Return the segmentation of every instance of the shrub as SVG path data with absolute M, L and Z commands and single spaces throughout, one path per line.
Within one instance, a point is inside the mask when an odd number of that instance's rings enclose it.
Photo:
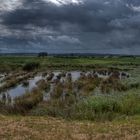
M 23 70 L 26 71 L 31 71 L 36 69 L 41 65 L 37 62 L 29 62 L 31 63 L 27 63 L 23 66 Z

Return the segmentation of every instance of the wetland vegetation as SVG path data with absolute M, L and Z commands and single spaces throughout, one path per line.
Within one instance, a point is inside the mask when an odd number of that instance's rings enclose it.
M 100 57 L 86 58 L 81 58 L 77 57 L 69 58 L 51 57 L 46 57 L 40 58 L 32 57 L 0 57 L 0 72 L 0 114 L 5 116 L 14 115 L 18 116 L 22 115 L 30 117 L 53 117 L 67 120 L 89 121 L 98 122 L 121 120 L 131 117 L 140 116 L 140 57 L 122 57 L 104 58 Z

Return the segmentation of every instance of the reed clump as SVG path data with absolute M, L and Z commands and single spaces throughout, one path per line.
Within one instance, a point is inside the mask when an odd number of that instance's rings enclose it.
M 41 91 L 37 88 L 33 88 L 31 92 L 28 92 L 26 93 L 22 96 L 15 98 L 14 102 L 13 107 L 16 112 L 24 113 L 28 111 L 38 104 L 40 102 L 43 100 L 43 96 L 42 91 Z

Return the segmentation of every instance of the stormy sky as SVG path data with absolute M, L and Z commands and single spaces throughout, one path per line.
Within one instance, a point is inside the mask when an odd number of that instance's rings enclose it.
M 101 53 L 124 54 L 140 54 L 140 0 L 0 0 L 0 53 L 11 52 L 39 52 L 46 51 L 50 53 Z

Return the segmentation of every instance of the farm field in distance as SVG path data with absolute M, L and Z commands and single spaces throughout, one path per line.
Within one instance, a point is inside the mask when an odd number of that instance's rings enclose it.
M 117 56 L 103 57 L 49 57 L 51 56 L 43 57 L 37 57 L 1 56 L 0 59 L 0 139 L 21 139 L 54 140 L 59 137 L 63 140 L 90 140 L 95 139 L 99 140 L 118 139 L 135 139 L 139 139 L 140 135 L 140 57 L 121 57 Z M 22 135 L 26 134 L 26 136 Z

